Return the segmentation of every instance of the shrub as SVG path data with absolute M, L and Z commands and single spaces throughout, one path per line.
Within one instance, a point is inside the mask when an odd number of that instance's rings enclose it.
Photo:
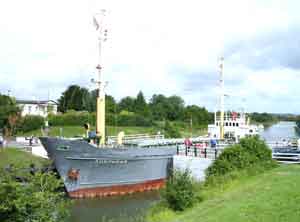
M 207 168 L 206 173 L 206 180 L 209 181 L 213 180 L 213 177 L 223 176 L 230 173 L 238 170 L 242 170 L 249 169 L 255 166 L 261 167 L 266 169 L 274 167 L 276 164 L 272 159 L 271 151 L 264 142 L 257 137 L 251 137 L 245 138 L 240 140 L 239 144 L 233 145 L 225 149 L 219 157 L 214 161 L 212 165 Z
M 27 132 L 39 129 L 43 126 L 44 126 L 44 121 L 45 121 L 43 117 L 35 115 L 27 115 L 21 119 L 20 128 L 19 126 L 20 131 L 25 132 Z
M 62 181 L 57 179 L 57 176 L 53 173 L 35 173 L 34 175 L 24 176 L 24 172 L 20 174 L 17 169 L 13 169 L 9 172 L 0 169 L 0 221 L 7 222 L 15 221 L 14 222 L 32 221 L 47 222 L 49 221 L 54 222 L 64 221 L 68 218 L 70 202 L 64 198 L 64 192 L 58 191 L 63 187 Z M 21 174 L 24 179 L 25 183 L 16 181 L 16 175 L 18 175 Z
M 172 175 L 168 180 L 165 188 L 162 192 L 162 196 L 163 200 L 165 200 L 169 208 L 170 208 L 176 211 L 181 211 L 185 210 L 185 209 L 193 206 L 197 199 L 195 190 L 195 186 L 194 181 L 189 170 L 187 169 L 184 171 L 174 170 Z
M 168 121 L 166 121 L 164 129 L 164 133 L 167 138 L 180 138 L 181 136 L 181 134 L 178 128 L 174 126 Z
M 247 152 L 251 154 L 251 156 L 253 159 L 251 160 L 253 164 L 257 162 L 268 162 L 272 160 L 272 151 L 268 147 L 264 141 L 259 139 L 259 137 L 252 137 L 248 138 L 245 138 L 240 140 L 240 143 L 243 148 L 247 150 Z

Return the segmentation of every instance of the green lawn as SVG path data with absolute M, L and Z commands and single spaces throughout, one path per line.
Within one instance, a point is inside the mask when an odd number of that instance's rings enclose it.
M 11 148 L 6 148 L 4 149 L 0 148 L 0 168 L 6 167 L 7 165 L 12 164 L 17 167 L 29 167 L 31 163 L 34 163 L 36 167 L 40 167 L 48 163 L 50 161 L 33 155 L 32 154 L 19 149 Z
M 205 200 L 193 208 L 188 210 L 183 213 L 177 213 L 167 210 L 160 213 L 152 217 L 152 221 L 195 222 L 199 221 L 204 222 L 220 221 L 225 222 L 278 222 L 286 221 L 291 222 L 300 220 L 300 165 L 283 165 L 279 167 L 262 174 L 250 177 L 245 177 L 239 180 L 236 180 L 225 185 L 221 188 L 208 190 Z

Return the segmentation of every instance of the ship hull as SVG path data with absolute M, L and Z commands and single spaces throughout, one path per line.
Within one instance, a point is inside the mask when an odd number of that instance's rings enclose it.
M 176 152 L 176 147 L 164 148 L 138 148 L 134 147 L 128 148 L 97 148 L 83 141 L 73 141 L 55 138 L 45 138 L 40 138 L 42 143 L 47 151 L 49 156 L 54 162 L 56 168 L 62 178 L 67 191 L 70 197 L 78 198 L 114 195 L 121 195 L 129 193 L 140 192 L 148 190 L 155 190 L 163 187 L 166 179 L 172 167 L 173 160 L 173 156 Z

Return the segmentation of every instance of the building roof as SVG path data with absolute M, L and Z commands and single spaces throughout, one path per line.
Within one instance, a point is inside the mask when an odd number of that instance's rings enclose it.
M 18 104 L 46 104 L 50 103 L 58 105 L 59 104 L 55 101 L 51 100 L 23 100 L 17 99 L 16 102 Z

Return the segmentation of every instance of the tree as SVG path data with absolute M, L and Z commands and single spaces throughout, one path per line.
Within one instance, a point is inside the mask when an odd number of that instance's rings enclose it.
M 62 93 L 62 95 L 58 101 L 59 103 L 58 110 L 62 112 L 66 112 L 68 110 L 72 109 L 78 111 L 88 110 L 91 109 L 90 99 L 90 95 L 88 90 L 86 88 L 78 86 L 79 85 L 72 85 L 67 88 L 67 90 Z
M 190 105 L 192 106 L 187 106 L 184 110 L 184 114 L 183 114 L 185 122 L 186 121 L 190 121 L 191 118 L 194 124 L 199 126 L 200 125 L 206 125 L 212 121 L 211 119 L 211 115 L 210 114 L 204 107 L 200 107 L 196 105 Z
M 106 113 L 115 114 L 117 110 L 117 104 L 113 96 L 109 95 L 106 95 L 105 98 L 105 105 Z
M 153 116 L 155 120 L 162 120 L 166 119 L 171 121 L 178 120 L 182 118 L 184 107 L 184 101 L 181 97 L 177 96 L 165 97 L 164 95 L 160 94 L 158 95 L 154 94 L 151 99 L 150 102 L 150 108 Z
M 120 102 L 118 104 L 118 111 L 121 112 L 123 110 L 125 110 L 129 112 L 135 112 L 135 99 L 129 96 L 127 96 L 120 100 Z
M 137 97 L 135 101 L 135 111 L 136 113 L 144 116 L 144 117 L 148 117 L 150 116 L 150 112 L 149 107 L 146 101 L 142 92 L 141 90 L 137 95 Z
M 161 94 L 156 95 L 155 93 L 150 100 L 150 108 L 152 115 L 155 120 L 162 120 L 166 119 L 167 115 L 166 113 L 167 111 L 167 97 Z
M 113 96 L 109 95 L 105 95 L 105 112 L 111 114 L 117 113 L 116 112 L 117 108 L 117 104 Z M 90 112 L 96 112 L 97 96 L 97 90 L 94 90 L 90 92 L 89 99 L 90 108 L 87 110 Z
M 0 94 L 0 130 L 2 130 L 2 133 L 6 135 L 6 136 L 10 136 L 14 134 L 16 131 L 17 125 L 21 115 L 20 114 L 20 110 L 18 106 L 17 108 L 16 102 L 14 99 L 8 96 Z
M 173 95 L 174 96 L 170 96 L 167 100 L 167 108 L 168 106 L 167 113 L 167 119 L 172 121 L 182 119 L 182 117 L 184 109 L 184 101 L 181 97 Z

